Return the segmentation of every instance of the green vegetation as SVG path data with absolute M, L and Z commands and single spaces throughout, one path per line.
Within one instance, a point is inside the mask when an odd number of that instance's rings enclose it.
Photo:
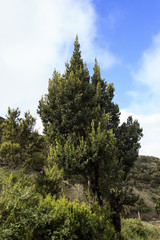
M 127 219 L 122 221 L 122 239 L 125 240 L 159 240 L 160 238 L 160 225 L 155 225 L 145 222 L 143 222 L 138 219 Z
M 57 195 L 51 196 L 51 194 L 47 194 L 43 196 L 37 191 L 40 186 L 36 186 L 35 174 L 27 175 L 24 171 L 20 170 L 15 172 L 7 173 L 5 168 L 3 175 L 1 170 L 1 187 L 0 210 L 0 239 L 5 240 L 13 239 L 14 240 L 23 239 L 27 240 L 34 239 L 75 239 L 116 239 L 116 235 L 113 227 L 111 226 L 110 219 L 111 214 L 109 205 L 106 204 L 102 209 L 96 203 L 92 206 L 85 203 L 78 203 L 78 201 L 71 201 L 64 197 L 57 198 Z
M 3 123 L 5 119 L 1 117 L 0 118 L 0 124 L 2 124 Z
M 134 167 L 132 168 L 128 177 L 128 184 L 132 187 L 134 188 L 134 193 L 139 196 L 139 199 L 135 207 L 128 209 L 127 216 L 133 216 L 137 217 L 137 214 L 139 211 L 141 219 L 146 221 L 150 221 L 158 219 L 158 215 L 157 214 L 159 207 L 159 200 L 158 200 L 160 196 L 160 159 L 154 157 L 144 156 L 140 156 L 135 162 Z M 157 203 L 157 212 L 155 208 L 155 207 Z
M 145 224 L 138 220 L 122 220 L 122 234 L 121 230 L 121 216 L 125 208 L 135 207 L 141 212 L 147 212 L 151 210 L 143 199 L 138 199 L 134 192 L 139 190 L 135 183 L 136 171 L 138 171 L 136 163 L 140 146 L 139 142 L 142 136 L 142 130 L 138 122 L 130 117 L 120 125 L 119 117 L 120 113 L 118 105 L 113 102 L 114 92 L 114 87 L 101 78 L 100 69 L 96 59 L 95 62 L 93 76 L 90 77 L 87 67 L 81 57 L 80 45 L 76 36 L 73 53 L 70 63 L 66 63 L 66 72 L 62 75 L 55 70 L 52 79 L 49 80 L 48 93 L 43 96 L 39 102 L 38 110 L 44 126 L 44 135 L 40 135 L 34 130 L 35 120 L 27 111 L 22 119 L 19 109 L 8 109 L 8 116 L 0 125 L 1 136 L 0 149 L 1 162 L 0 175 L 0 240 L 69 240 L 75 239 L 88 240 L 96 239 L 105 240 L 128 239 L 142 237 L 146 239 L 151 236 L 159 237 L 155 226 L 151 231 L 151 226 L 146 230 Z M 155 175 L 156 181 L 158 187 L 158 175 Z M 158 210 L 157 192 L 155 196 Z
M 1 117 L 0 118 L 0 127 L 1 125 L 4 121 L 5 119 Z M 0 128 L 0 143 L 1 141 L 2 132 L 1 127 Z
M 76 178 L 85 185 L 88 185 L 92 198 L 91 202 L 98 201 L 99 205 L 103 205 L 104 202 L 109 201 L 113 212 L 112 221 L 117 232 L 120 232 L 121 227 L 120 220 L 120 214 L 124 204 L 130 204 L 127 198 L 127 191 L 122 184 L 125 180 L 138 155 L 138 151 L 140 147 L 139 141 L 142 136 L 142 130 L 137 121 L 133 121 L 132 117 L 127 118 L 127 123 L 119 124 L 119 110 L 118 105 L 113 102 L 114 92 L 113 84 L 108 84 L 105 80 L 101 78 L 100 68 L 96 59 L 95 62 L 93 76 L 90 78 L 88 70 L 81 57 L 80 45 L 78 41 L 78 36 L 74 43 L 74 50 L 70 62 L 66 64 L 66 72 L 62 75 L 56 71 L 54 71 L 52 79 L 49 80 L 48 93 L 39 101 L 38 111 L 44 124 L 44 131 L 47 137 L 48 141 L 52 146 L 52 162 L 57 164 L 58 168 L 63 170 L 65 178 L 69 181 Z
M 3 164 L 16 167 L 21 165 L 39 170 L 43 167 L 45 158 L 46 158 L 45 143 L 44 137 L 39 135 L 38 132 L 34 131 L 35 120 L 30 114 L 30 112 L 26 112 L 24 119 L 20 118 L 20 113 L 19 109 L 13 110 L 12 111 L 9 107 L 8 111 L 8 115 L 4 122 L 0 126 L 2 132 L 1 135 L 0 156 L 3 158 Z

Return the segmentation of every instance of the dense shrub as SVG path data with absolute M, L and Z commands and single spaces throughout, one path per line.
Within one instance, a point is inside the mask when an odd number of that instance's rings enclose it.
M 13 240 L 19 239 L 23 239 L 27 240 L 32 239 L 32 234 L 35 223 L 35 216 L 36 205 L 38 204 L 40 197 L 35 191 L 35 187 L 32 183 L 31 179 L 26 177 L 19 173 L 15 175 L 11 174 L 8 178 L 7 176 L 2 179 L 1 191 L 0 206 L 0 239 L 6 240 L 15 239 Z M 19 181 L 16 180 L 19 176 Z
M 56 240 L 65 239 L 67 240 L 72 239 L 79 239 L 83 240 L 92 239 L 115 239 L 115 234 L 113 228 L 110 223 L 108 219 L 102 211 L 97 205 L 96 208 L 96 212 L 84 203 L 80 204 L 76 201 L 72 202 L 64 198 L 61 198 L 57 200 L 48 195 L 45 199 L 41 199 L 37 213 L 37 219 L 41 219 L 38 224 L 33 233 L 34 239 L 42 239 L 47 240 L 52 239 Z
M 110 209 L 107 204 L 101 209 L 96 203 L 91 206 L 75 201 L 72 202 L 68 199 L 60 197 L 62 198 L 57 199 L 49 194 L 44 197 L 40 194 L 36 192 L 36 186 L 26 177 L 21 177 L 18 182 L 12 173 L 10 177 L 4 178 L 1 186 L 0 211 L 0 240 L 63 240 L 79 239 L 83 240 L 96 239 L 112 239 L 116 239 L 115 231 L 109 221 L 110 215 Z

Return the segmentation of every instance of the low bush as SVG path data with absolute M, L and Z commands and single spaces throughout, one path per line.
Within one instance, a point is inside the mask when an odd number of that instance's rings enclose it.
M 122 222 L 122 230 L 121 235 L 122 233 L 122 239 L 125 240 L 159 240 L 160 238 L 160 226 L 153 225 L 149 223 L 145 222 L 140 221 L 142 220 L 136 219 L 123 219 Z
M 72 240 L 76 239 L 85 240 L 112 240 L 117 239 L 114 229 L 110 222 L 110 209 L 107 203 L 103 208 L 99 207 L 96 203 L 91 206 L 84 203 L 80 203 L 77 201 L 71 201 L 68 199 L 61 197 L 57 199 L 49 194 L 44 196 L 36 192 L 36 185 L 25 177 L 22 177 L 18 180 L 12 173 L 10 177 L 4 178 L 1 186 L 0 209 L 0 240 Z

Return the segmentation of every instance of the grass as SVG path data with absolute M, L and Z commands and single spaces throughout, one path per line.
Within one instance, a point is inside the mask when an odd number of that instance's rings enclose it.
M 160 240 L 160 225 L 154 225 L 150 223 L 141 221 L 142 220 L 136 219 L 130 218 L 132 219 L 122 219 L 122 239 L 125 240 Z

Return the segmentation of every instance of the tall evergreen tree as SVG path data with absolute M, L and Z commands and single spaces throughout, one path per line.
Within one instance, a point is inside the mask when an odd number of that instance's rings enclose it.
M 119 122 L 119 118 L 120 114 L 118 105 L 113 102 L 114 93 L 114 89 L 113 84 L 107 84 L 107 82 L 103 79 L 101 78 L 100 67 L 98 64 L 97 59 L 95 59 L 94 69 L 93 67 L 94 72 L 92 78 L 92 84 L 94 91 L 94 99 L 95 107 L 94 105 L 95 110 L 95 114 L 94 118 L 101 118 L 101 116 L 104 112 L 110 114 L 109 123 L 110 128 L 114 129 L 115 130 L 117 129 Z
M 122 209 L 124 194 L 122 181 L 125 181 L 127 175 L 134 162 L 137 158 L 140 145 L 139 141 L 142 135 L 142 130 L 137 121 L 133 121 L 131 117 L 123 124 L 119 126 L 119 118 L 120 114 L 118 105 L 113 102 L 114 92 L 113 84 L 108 84 L 105 80 L 101 78 L 100 68 L 96 59 L 95 61 L 93 77 L 90 78 L 88 70 L 81 57 L 80 45 L 78 41 L 78 36 L 74 43 L 74 50 L 69 65 L 67 62 L 65 73 L 61 76 L 58 72 L 54 71 L 53 77 L 49 82 L 48 93 L 39 101 L 38 112 L 42 119 L 44 126 L 44 131 L 48 137 L 50 144 L 52 144 L 52 157 L 59 167 L 63 168 L 65 176 L 71 179 L 71 176 L 79 176 L 89 185 L 94 201 L 96 198 L 101 206 L 106 199 L 110 201 L 112 209 L 114 210 L 113 221 L 116 231 L 120 231 L 120 213 Z
M 52 79 L 49 80 L 48 94 L 43 97 L 39 103 L 38 110 L 43 122 L 44 126 L 44 130 L 48 137 L 53 141 L 57 135 L 65 138 L 70 134 L 74 133 L 78 135 L 79 134 L 85 136 L 87 127 L 91 122 L 92 118 L 91 111 L 93 104 L 93 90 L 90 84 L 90 78 L 88 70 L 81 57 L 80 46 L 78 42 L 78 38 L 77 36 L 74 45 L 74 50 L 73 54 L 71 58 L 70 65 L 66 63 L 66 73 L 62 76 L 56 71 L 54 71 Z

